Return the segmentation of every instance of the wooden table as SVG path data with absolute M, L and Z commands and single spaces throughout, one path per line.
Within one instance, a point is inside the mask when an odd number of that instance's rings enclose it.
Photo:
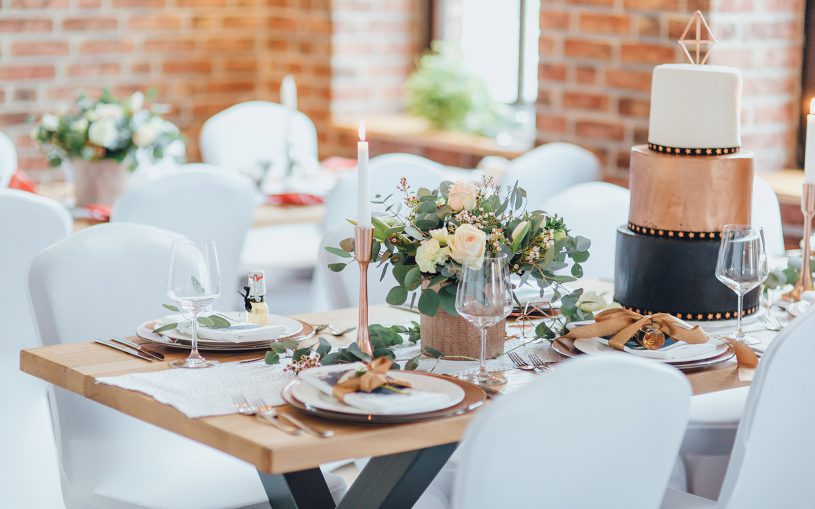
M 165 350 L 166 361 L 149 363 L 90 342 L 83 342 L 22 350 L 20 357 L 21 370 L 55 385 L 155 425 L 210 446 L 253 464 L 257 469 L 273 507 L 312 508 L 335 507 L 319 469 L 320 464 L 350 458 L 373 456 L 339 506 L 344 508 L 411 507 L 453 452 L 473 414 L 419 423 L 395 425 L 370 425 L 322 421 L 305 415 L 300 418 L 318 427 L 330 426 L 337 434 L 328 440 L 307 435 L 291 436 L 250 417 L 235 415 L 190 419 L 169 405 L 162 404 L 144 394 L 94 382 L 98 377 L 167 369 L 166 362 L 185 356 L 185 352 Z M 688 375 L 694 395 L 747 385 L 739 379 L 735 363 Z M 375 306 L 371 308 L 371 321 L 387 324 L 406 324 L 418 317 L 415 313 L 386 306 Z M 337 327 L 356 324 L 356 309 L 347 309 L 324 313 L 303 315 L 298 318 L 313 323 L 330 323 Z M 507 392 L 524 384 L 535 376 L 518 370 L 506 371 L 510 380 Z M 207 354 L 223 362 L 255 357 L 257 353 L 242 354 Z M 353 337 L 331 339 L 337 345 L 349 344 Z M 292 412 L 290 408 L 280 407 L 280 412 Z

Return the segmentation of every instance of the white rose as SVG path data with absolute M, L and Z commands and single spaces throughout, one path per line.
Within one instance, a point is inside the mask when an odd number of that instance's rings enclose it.
M 130 109 L 132 112 L 136 112 L 142 109 L 144 104 L 145 98 L 143 92 L 137 91 L 130 96 L 129 103 Z
M 436 273 L 436 266 L 444 264 L 447 260 L 449 251 L 448 248 L 442 248 L 437 239 L 429 239 L 421 242 L 415 257 L 417 264 L 421 272 L 428 273 Z
M 92 119 L 96 120 L 101 119 L 111 119 L 117 121 L 123 117 L 123 110 L 121 105 L 113 103 L 100 103 L 93 109 Z
M 154 123 L 148 122 L 137 129 L 133 136 L 133 141 L 136 146 L 141 147 L 147 146 L 153 143 L 158 135 L 159 134 Z
M 468 224 L 464 224 L 457 228 L 453 237 L 449 239 L 450 256 L 457 262 L 472 269 L 477 269 L 481 267 L 485 255 L 486 241 L 486 234 L 477 228 Z
M 456 181 L 451 187 L 449 191 L 447 204 L 455 211 L 467 210 L 471 210 L 476 207 L 477 185 L 471 181 Z
M 438 229 L 430 230 L 429 233 L 432 239 L 437 240 L 439 244 L 443 246 L 447 244 L 449 238 L 449 234 L 446 228 L 440 228 Z
M 60 121 L 55 115 L 51 114 L 46 114 L 42 116 L 41 125 L 46 129 L 50 131 L 56 131 L 59 127 Z
M 91 123 L 88 133 L 89 140 L 95 145 L 109 149 L 115 148 L 118 140 L 118 132 L 116 124 L 116 121 L 111 118 L 104 118 Z

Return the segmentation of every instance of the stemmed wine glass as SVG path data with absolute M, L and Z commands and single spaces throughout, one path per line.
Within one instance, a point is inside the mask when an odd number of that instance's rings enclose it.
M 737 328 L 733 338 L 749 345 L 754 345 L 761 342 L 753 338 L 746 336 L 742 326 L 743 300 L 744 295 L 760 285 L 767 277 L 769 273 L 764 239 L 763 230 L 749 225 L 739 225 L 729 224 L 724 226 L 717 262 L 716 271 L 716 278 L 734 291 L 738 295 Z
M 188 239 L 180 239 L 173 242 L 167 289 L 167 294 L 185 314 L 191 314 L 191 353 L 185 361 L 175 361 L 170 364 L 174 367 L 187 368 L 204 368 L 217 364 L 217 361 L 207 361 L 198 353 L 198 314 L 209 307 L 220 296 L 219 268 L 215 244 L 211 241 L 199 242 Z
M 481 385 L 496 385 L 506 383 L 506 378 L 499 373 L 488 371 L 486 365 L 486 329 L 499 323 L 509 315 L 512 309 L 512 301 L 506 255 L 492 257 L 485 257 L 481 266 L 475 269 L 464 265 L 459 280 L 456 296 L 456 310 L 460 315 L 480 330 L 480 365 L 477 373 L 463 373 L 459 378 Z

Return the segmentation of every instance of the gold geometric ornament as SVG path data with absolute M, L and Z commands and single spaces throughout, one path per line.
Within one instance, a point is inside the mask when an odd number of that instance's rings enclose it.
M 691 63 L 699 65 L 704 65 L 707 61 L 714 45 L 717 41 L 705 19 L 701 11 L 697 10 L 693 15 L 686 26 L 678 42 L 682 47 L 685 54 Z M 693 28 L 693 40 L 687 37 Z M 693 49 L 693 57 L 689 47 L 690 45 Z

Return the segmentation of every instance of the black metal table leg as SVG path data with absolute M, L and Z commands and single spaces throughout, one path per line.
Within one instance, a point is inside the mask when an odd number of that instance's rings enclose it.
M 451 443 L 420 450 L 373 458 L 367 464 L 338 506 L 338 509 L 376 509 L 380 508 L 395 509 L 410 509 L 444 465 L 457 446 L 457 443 Z
M 335 504 L 320 468 L 306 470 L 282 474 L 268 474 L 258 471 L 260 478 L 273 509 L 335 509 Z

